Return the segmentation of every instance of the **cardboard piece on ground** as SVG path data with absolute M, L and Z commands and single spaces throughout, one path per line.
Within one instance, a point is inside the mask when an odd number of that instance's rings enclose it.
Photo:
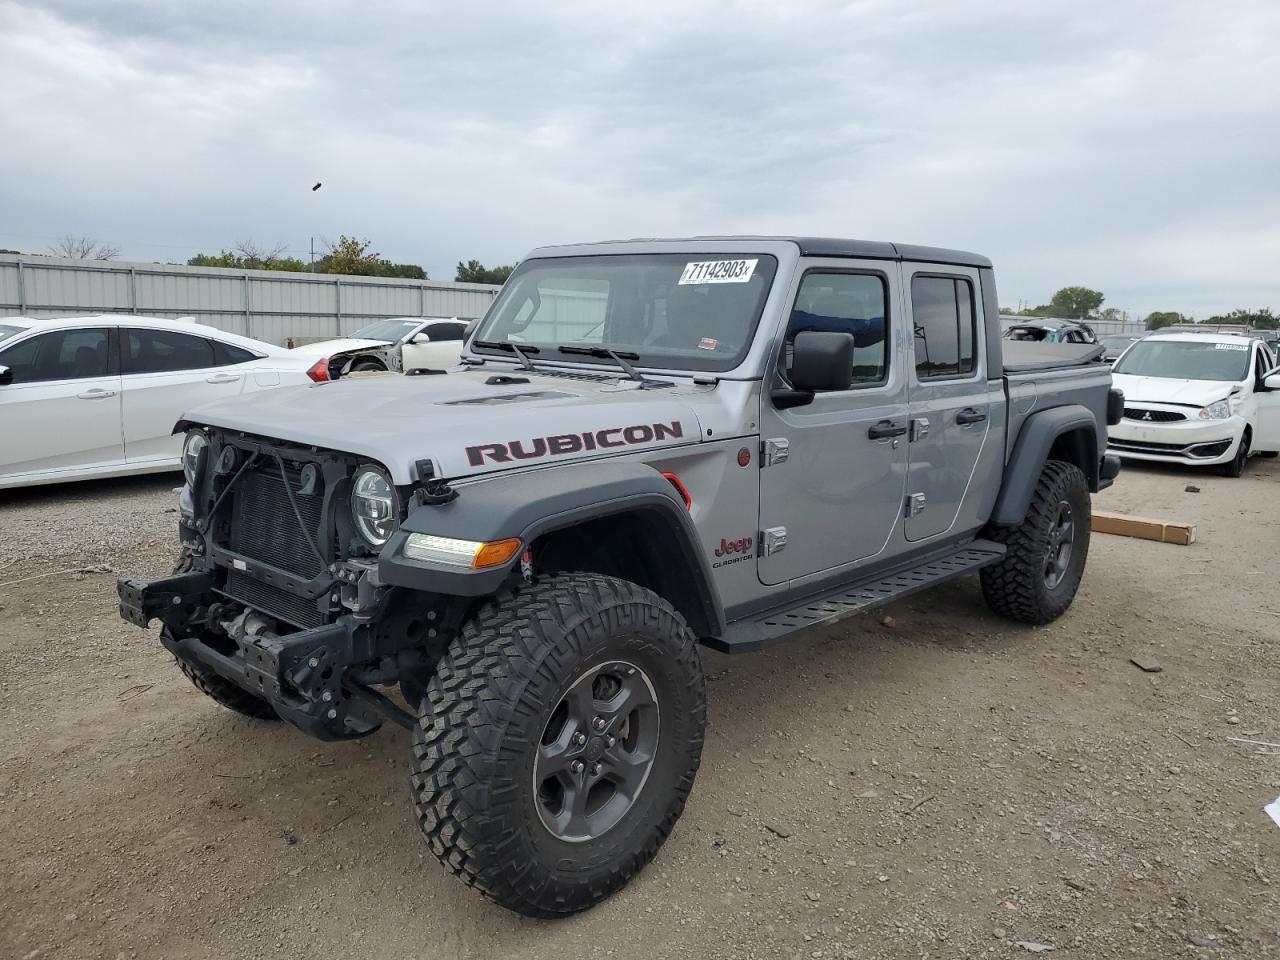
M 1196 528 L 1194 524 L 1131 516 L 1105 511 L 1093 510 L 1091 521 L 1092 532 L 1134 537 L 1179 545 L 1188 545 L 1195 542 Z

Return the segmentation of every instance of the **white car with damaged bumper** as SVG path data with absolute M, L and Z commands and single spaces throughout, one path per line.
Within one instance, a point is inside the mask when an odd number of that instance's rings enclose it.
M 1114 365 L 1113 382 L 1125 394 L 1124 420 L 1109 431 L 1108 450 L 1127 459 L 1219 466 L 1227 476 L 1238 477 L 1252 454 L 1274 456 L 1280 449 L 1280 373 L 1274 367 L 1273 357 L 1260 340 L 1229 334 L 1176 333 L 1151 335 L 1133 344 Z

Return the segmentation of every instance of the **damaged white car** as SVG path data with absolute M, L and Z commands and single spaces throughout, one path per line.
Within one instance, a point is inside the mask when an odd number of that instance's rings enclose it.
M 1226 477 L 1240 476 L 1251 453 L 1274 457 L 1280 449 L 1280 375 L 1269 349 L 1258 339 L 1230 334 L 1175 333 L 1150 335 L 1129 347 L 1113 367 L 1113 382 L 1124 394 L 1123 420 L 1108 431 L 1108 450 L 1124 458 L 1196 465 L 1219 465 Z
M 467 322 L 455 318 L 409 317 L 380 320 L 354 332 L 351 337 L 328 340 L 299 346 L 294 350 L 326 361 L 329 378 L 336 379 L 347 373 L 358 371 L 382 371 L 403 372 L 414 369 L 444 369 L 459 364 Z

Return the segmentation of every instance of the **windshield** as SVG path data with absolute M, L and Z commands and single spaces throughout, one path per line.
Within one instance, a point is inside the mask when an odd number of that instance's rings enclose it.
M 557 346 L 601 347 L 623 355 L 642 366 L 673 369 L 724 371 L 738 365 L 750 345 L 778 264 L 770 255 L 689 253 L 621 255 L 526 260 L 512 275 L 471 340 L 471 349 L 481 353 L 497 352 L 476 344 L 481 341 L 510 342 L 541 359 L 566 359 L 616 366 L 612 358 L 558 353 Z
M 1121 358 L 1113 369 L 1113 373 L 1165 378 L 1231 382 L 1242 381 L 1247 376 L 1250 364 L 1250 348 L 1248 342 L 1228 343 L 1145 340 L 1134 344 Z
M 422 323 L 420 319 L 390 319 L 377 322 L 356 331 L 351 336 L 356 339 L 376 340 L 390 343 L 399 341 Z
M 0 343 L 11 337 L 28 329 L 27 327 L 11 325 L 0 324 Z

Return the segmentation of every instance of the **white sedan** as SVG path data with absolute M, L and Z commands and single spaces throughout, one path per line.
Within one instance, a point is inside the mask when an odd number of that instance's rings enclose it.
M 295 348 L 297 352 L 327 361 L 330 375 L 335 379 L 346 373 L 356 371 L 388 371 L 403 372 L 418 368 L 443 369 L 459 365 L 467 323 L 455 318 L 410 317 L 381 320 L 355 331 L 352 336 L 301 345 Z
M 193 323 L 122 315 L 43 320 L 0 316 L 0 489 L 62 481 L 175 470 L 180 467 L 182 437 L 170 435 L 182 413 L 201 404 L 237 394 L 327 379 L 327 371 L 311 357 Z
M 1156 333 L 1135 342 L 1120 356 L 1113 369 L 1113 384 L 1124 393 L 1123 421 L 1108 429 L 1108 450 L 1125 458 L 1195 465 L 1219 465 L 1228 477 L 1239 477 L 1251 453 L 1275 457 L 1280 448 L 1280 376 L 1269 348 L 1260 340 L 1234 334 Z

